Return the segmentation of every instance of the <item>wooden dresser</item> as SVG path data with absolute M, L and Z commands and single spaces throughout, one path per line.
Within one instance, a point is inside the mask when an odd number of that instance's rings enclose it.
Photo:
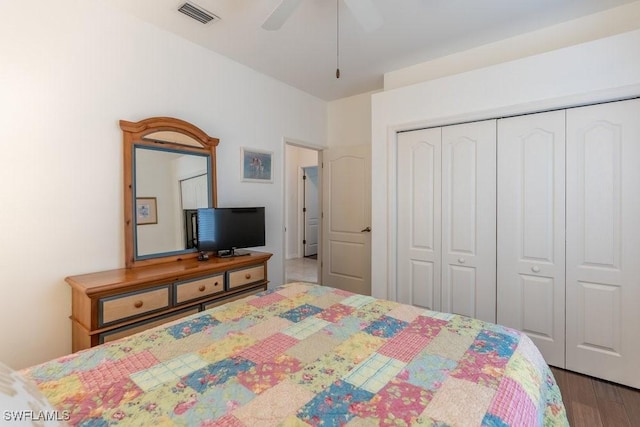
M 209 308 L 265 290 L 267 286 L 267 262 L 272 254 L 251 251 L 250 255 L 231 258 L 221 258 L 213 257 L 206 261 L 188 259 L 132 268 L 126 268 L 68 277 L 64 280 L 72 287 L 72 346 L 74 352 L 118 339 Z

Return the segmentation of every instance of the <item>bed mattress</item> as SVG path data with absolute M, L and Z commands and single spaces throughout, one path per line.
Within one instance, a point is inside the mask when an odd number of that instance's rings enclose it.
M 56 359 L 22 371 L 37 386 L 56 409 L 69 412 L 71 425 L 99 426 L 116 424 L 131 425 L 239 426 L 314 425 L 441 425 L 498 426 L 569 425 L 559 390 L 551 372 L 537 348 L 526 335 L 515 330 L 463 316 L 437 312 L 318 285 L 294 283 L 240 300 L 104 345 Z

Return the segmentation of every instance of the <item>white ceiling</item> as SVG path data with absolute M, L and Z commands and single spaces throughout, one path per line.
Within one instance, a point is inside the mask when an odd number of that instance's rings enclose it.
M 222 20 L 204 25 L 178 12 L 185 0 L 109 0 L 108 3 L 132 13 L 142 19 L 324 100 L 332 100 L 382 88 L 384 73 L 443 56 L 594 13 L 635 1 L 631 0 L 372 0 L 385 21 L 379 30 L 368 33 L 364 32 L 341 0 L 305 0 L 279 31 L 266 31 L 260 26 L 281 0 L 197 0 L 189 1 L 219 16 Z M 340 3 L 340 79 L 336 79 L 336 1 Z

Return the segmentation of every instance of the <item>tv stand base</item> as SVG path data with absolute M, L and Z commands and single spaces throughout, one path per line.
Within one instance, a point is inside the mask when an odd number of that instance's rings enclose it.
M 226 258 L 251 255 L 250 251 L 235 249 L 230 249 L 232 250 L 221 250 L 217 252 L 217 256 L 221 258 Z

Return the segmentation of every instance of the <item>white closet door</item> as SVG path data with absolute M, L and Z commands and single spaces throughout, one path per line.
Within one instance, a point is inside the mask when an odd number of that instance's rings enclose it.
M 440 311 L 441 255 L 441 128 L 398 133 L 397 172 L 397 301 Z
M 496 308 L 496 120 L 478 122 L 442 127 L 442 310 L 495 323 Z
M 640 99 L 571 109 L 567 111 L 567 330 L 566 365 L 569 369 L 639 388 L 640 384 Z
M 549 364 L 564 368 L 565 359 L 565 114 L 564 110 L 498 120 L 498 233 L 497 322 L 523 331 L 533 340 Z
M 206 208 L 210 206 L 209 199 L 208 178 L 206 174 L 202 174 L 191 178 L 184 179 L 180 181 L 181 197 L 182 206 L 178 213 L 182 216 L 182 209 L 191 209 Z

